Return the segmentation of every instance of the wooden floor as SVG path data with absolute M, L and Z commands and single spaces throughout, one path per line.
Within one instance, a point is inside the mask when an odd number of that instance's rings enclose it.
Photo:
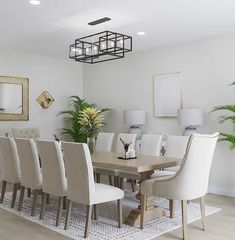
M 232 198 L 208 194 L 206 198 L 208 205 L 215 206 L 223 209 L 220 212 L 207 217 L 206 216 L 207 229 L 204 233 L 201 229 L 201 222 L 199 221 L 193 223 L 189 225 L 189 234 L 190 240 L 231 240 L 235 239 L 235 198 Z M 12 214 L 4 210 L 0 209 L 0 240 L 11 240 L 15 239 L 20 240 L 68 240 L 69 238 L 63 236 L 38 225 L 30 222 Z M 179 229 L 163 235 L 155 239 L 161 240 L 181 239 L 182 235 L 181 228 Z

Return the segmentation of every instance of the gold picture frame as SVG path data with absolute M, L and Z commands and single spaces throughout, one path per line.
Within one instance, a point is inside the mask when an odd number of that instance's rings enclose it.
M 0 84 L 7 84 L 18 85 L 22 86 L 22 104 L 23 105 L 19 106 L 22 110 L 21 113 L 12 113 L 2 111 L 5 109 L 1 109 L 0 114 L 0 121 L 28 121 L 29 119 L 29 79 L 27 78 L 16 77 L 8 76 L 0 76 Z
M 53 102 L 55 101 L 53 97 L 50 95 L 48 91 L 43 91 L 40 95 L 36 100 L 43 109 L 48 109 Z

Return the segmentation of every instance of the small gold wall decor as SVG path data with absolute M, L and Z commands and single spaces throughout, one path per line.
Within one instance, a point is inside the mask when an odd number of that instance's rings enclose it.
M 54 101 L 53 97 L 50 95 L 48 91 L 43 91 L 40 95 L 36 100 L 43 109 L 45 109 L 49 108 L 49 107 Z

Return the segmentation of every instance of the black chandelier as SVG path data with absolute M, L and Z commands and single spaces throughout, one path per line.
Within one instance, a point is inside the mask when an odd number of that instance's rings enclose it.
M 110 31 L 104 31 L 84 37 L 76 39 L 74 44 L 70 45 L 69 58 L 76 60 L 75 61 L 92 64 L 100 62 L 108 61 L 117 59 L 124 58 L 126 52 L 132 51 L 132 37 L 122 34 Z M 103 18 L 90 23 L 88 25 L 95 25 L 105 21 L 111 20 L 108 18 Z

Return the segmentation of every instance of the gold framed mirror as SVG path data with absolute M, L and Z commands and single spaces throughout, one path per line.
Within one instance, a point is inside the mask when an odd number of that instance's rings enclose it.
M 25 121 L 29 120 L 29 79 L 27 78 L 23 78 L 7 76 L 0 76 L 0 121 Z

